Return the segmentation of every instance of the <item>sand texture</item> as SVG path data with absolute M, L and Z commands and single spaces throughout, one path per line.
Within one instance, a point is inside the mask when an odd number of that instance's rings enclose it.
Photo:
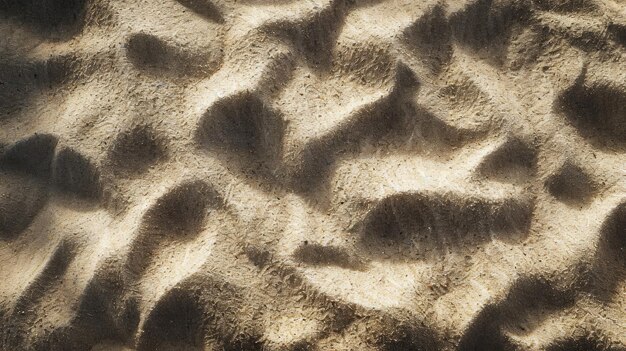
M 626 1 L 620 0 L 65 0 L 0 0 L 0 350 L 113 350 L 346 350 L 573 351 L 626 350 Z

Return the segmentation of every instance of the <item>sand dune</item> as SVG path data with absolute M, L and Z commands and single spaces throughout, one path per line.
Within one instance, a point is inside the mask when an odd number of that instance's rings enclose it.
M 626 3 L 622 0 L 306 0 L 0 0 L 0 289 L 0 350 L 626 350 Z

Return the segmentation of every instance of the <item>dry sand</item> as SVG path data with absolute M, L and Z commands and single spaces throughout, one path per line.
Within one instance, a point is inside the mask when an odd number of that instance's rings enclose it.
M 626 2 L 622 0 L 453 0 L 449 1 L 299 0 L 0 0 L 0 350 L 626 350 Z

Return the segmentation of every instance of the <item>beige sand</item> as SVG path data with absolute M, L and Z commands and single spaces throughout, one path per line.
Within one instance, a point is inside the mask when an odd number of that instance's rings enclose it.
M 0 350 L 626 350 L 626 3 L 622 0 L 478 0 L 425 1 L 325 0 L 0 0 Z

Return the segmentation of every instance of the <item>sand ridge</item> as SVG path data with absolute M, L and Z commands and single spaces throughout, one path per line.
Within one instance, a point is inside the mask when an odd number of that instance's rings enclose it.
M 626 19 L 626 4 L 621 0 L 318 0 L 312 1 L 266 0 L 0 0 L 0 259 L 0 350 L 626 350 Z

